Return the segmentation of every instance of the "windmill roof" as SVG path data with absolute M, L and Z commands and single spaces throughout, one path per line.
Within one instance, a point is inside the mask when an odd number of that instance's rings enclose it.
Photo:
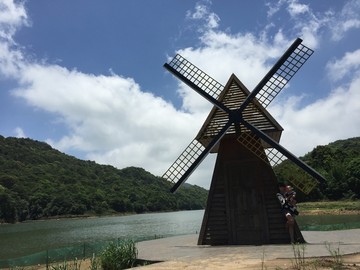
M 260 103 L 259 103 L 255 97 L 245 108 L 242 113 L 242 117 L 248 122 L 262 131 L 276 141 L 279 142 L 283 128 L 280 125 Z M 223 90 L 217 99 L 231 110 L 239 109 L 240 106 L 250 93 L 250 92 L 234 74 L 232 74 Z M 214 137 L 229 120 L 227 113 L 214 106 L 208 116 L 196 137 L 196 139 L 206 147 Z M 235 128 L 233 124 L 228 130 L 225 136 L 231 135 L 235 135 Z M 244 125 L 240 124 L 240 128 L 241 132 L 250 132 Z M 213 148 L 211 152 L 215 154 L 218 150 L 218 145 Z M 264 147 L 269 147 L 268 145 L 264 144 Z

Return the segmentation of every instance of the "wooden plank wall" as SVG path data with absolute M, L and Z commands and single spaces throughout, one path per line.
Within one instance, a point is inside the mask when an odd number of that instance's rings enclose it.
M 221 164 L 217 162 L 215 166 L 214 174 L 212 182 L 210 187 L 208 199 L 200 232 L 198 241 L 198 245 L 223 245 L 227 243 L 229 238 L 228 221 L 228 217 L 226 211 L 225 183 L 223 178 L 218 175 L 221 170 L 217 167 Z
M 226 140 L 222 139 L 215 167 L 208 200 L 198 241 L 198 245 L 221 245 L 244 244 L 279 244 L 290 243 L 290 238 L 285 226 L 286 221 L 280 209 L 280 205 L 276 197 L 278 191 L 276 178 L 271 168 L 262 161 L 258 159 L 250 152 L 235 140 Z M 298 238 L 303 240 L 301 233 L 297 227 Z

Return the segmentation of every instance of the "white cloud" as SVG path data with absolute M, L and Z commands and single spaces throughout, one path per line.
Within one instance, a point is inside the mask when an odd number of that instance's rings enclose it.
M 24 132 L 22 128 L 18 127 L 16 127 L 14 131 L 16 135 L 15 136 L 15 137 L 20 138 L 25 138 L 27 137 Z
M 330 9 L 325 11 L 326 12 L 318 13 L 314 12 L 308 5 L 301 4 L 298 0 L 288 0 L 286 1 L 279 1 L 283 4 L 286 4 L 291 17 L 295 23 L 294 29 L 299 32 L 300 36 L 307 41 L 308 46 L 316 49 L 319 45 L 319 41 L 323 35 L 322 31 L 329 32 L 334 41 L 338 41 L 349 31 L 353 29 L 360 29 L 360 2 L 356 0 L 346 1 L 342 9 L 336 12 Z
M 231 35 L 221 31 L 215 31 L 209 30 L 202 37 L 202 46 L 197 48 L 188 48 L 182 49 L 177 52 L 201 69 L 216 80 L 225 85 L 231 74 L 235 73 L 238 77 L 247 87 L 251 91 L 271 67 L 268 62 L 273 63 L 283 52 L 286 47 L 290 42 L 276 36 L 274 43 L 277 45 L 267 43 L 251 34 L 239 35 L 241 34 Z M 179 92 L 183 98 L 183 103 L 184 109 L 193 113 L 206 114 L 209 112 L 209 102 L 192 90 L 187 87 L 182 87 Z
M 16 4 L 11 0 L 1 0 L 0 3 L 0 37 L 9 40 L 7 41 L 12 41 L 12 37 L 18 27 L 29 24 L 25 8 L 23 4 Z
M 150 93 L 143 92 L 133 79 L 122 77 L 114 74 L 109 76 L 85 74 L 74 70 L 70 71 L 62 67 L 54 65 L 41 65 L 33 64 L 22 70 L 21 85 L 13 94 L 24 99 L 33 106 L 54 114 L 69 127 L 69 133 L 58 141 L 48 140 L 52 145 L 61 150 L 65 151 L 76 149 L 87 153 L 87 158 L 103 163 L 115 165 L 120 168 L 128 166 L 140 166 L 160 175 L 166 168 L 165 164 L 169 162 L 168 157 L 171 156 L 174 160 L 178 152 L 178 145 L 186 146 L 187 138 L 194 136 L 196 130 L 191 128 L 191 123 L 197 122 L 196 116 L 176 110 L 171 104 Z
M 345 75 L 349 76 L 352 72 L 353 70 L 358 71 L 358 70 L 360 66 L 360 49 L 357 50 L 352 52 L 347 52 L 343 58 L 339 60 L 334 60 L 329 62 L 326 67 L 328 71 L 329 75 L 328 75 L 331 80 L 336 81 L 342 79 Z
M 272 18 L 281 8 L 283 0 L 281 0 L 277 2 L 273 1 L 269 1 L 265 3 L 266 7 L 268 8 L 267 15 L 268 18 Z
M 309 12 L 309 6 L 304 4 L 302 4 L 295 0 L 293 0 L 289 2 L 288 8 L 288 12 L 289 12 L 291 16 L 295 16 L 301 14 L 303 14 Z
M 284 104 L 276 104 L 269 109 L 273 115 L 281 124 L 285 130 L 282 137 L 282 144 L 297 155 L 302 155 L 308 152 L 317 145 L 324 145 L 336 140 L 359 136 L 360 118 L 358 117 L 360 114 L 360 75 L 352 79 L 349 85 L 340 87 L 334 90 L 325 98 L 318 100 L 311 104 L 302 108 L 299 106 L 301 99 L 300 97 L 296 98 L 292 97 Z
M 25 8 L 23 4 L 16 4 L 11 0 L 0 0 L 0 74 L 5 77 L 16 76 L 20 66 L 24 61 L 24 57 L 20 50 L 18 49 L 16 44 L 13 40 L 13 36 L 16 32 L 17 29 L 25 25 L 29 25 L 29 24 Z
M 340 13 L 335 16 L 333 21 L 332 19 L 331 26 L 332 38 L 337 41 L 341 39 L 344 35 L 344 34 L 350 30 L 355 29 L 359 29 L 360 27 L 360 2 L 356 0 L 352 0 L 350 1 L 346 1 L 344 6 Z
M 331 35 L 332 40 L 338 41 L 350 30 L 360 28 L 360 2 L 356 0 L 346 1 L 341 10 L 335 11 L 330 8 L 327 10 L 320 12 L 314 11 L 308 4 L 303 4 L 298 0 L 280 0 L 276 2 L 271 1 L 266 4 L 268 8 L 268 18 L 273 20 L 273 16 L 284 9 L 288 12 L 290 18 L 277 21 L 272 20 L 270 24 L 272 27 L 285 28 L 281 23 L 285 21 L 288 25 L 290 22 L 293 26 L 289 28 L 287 35 L 293 35 L 298 36 L 305 40 L 307 45 L 308 46 L 314 49 L 318 48 L 325 34 Z
M 18 72 L 21 67 L 24 63 L 24 58 L 22 53 L 18 50 L 14 50 L 10 44 L 6 42 L 0 42 L 0 76 L 9 77 L 18 77 Z
M 212 3 L 209 1 L 204 1 L 204 3 L 198 2 L 195 6 L 194 11 L 191 10 L 187 11 L 186 18 L 191 20 L 195 20 L 203 22 L 198 28 L 199 31 L 202 32 L 206 31 L 210 29 L 214 29 L 218 27 L 219 25 L 220 19 L 217 14 L 211 12 L 209 6 Z
M 266 4 L 268 8 L 268 17 L 270 21 L 269 25 L 273 28 L 277 28 L 281 30 L 288 27 L 281 25 L 276 25 L 280 22 L 286 21 L 287 24 L 291 23 L 292 27 L 287 31 L 290 33 L 283 33 L 291 36 L 296 36 L 300 37 L 304 40 L 306 40 L 306 45 L 314 49 L 318 47 L 319 32 L 325 24 L 327 20 L 327 16 L 323 16 L 320 18 L 314 13 L 308 5 L 302 4 L 297 0 L 280 0 L 276 2 L 271 1 Z M 287 18 L 283 15 L 285 19 L 279 21 L 273 20 L 275 14 L 282 11 L 284 8 L 287 12 L 289 17 Z

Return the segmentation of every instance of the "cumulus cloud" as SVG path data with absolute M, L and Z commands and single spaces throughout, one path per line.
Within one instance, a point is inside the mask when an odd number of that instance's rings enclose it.
M 350 0 L 352 1 L 347 1 L 339 14 L 336 14 L 336 19 L 332 20 L 330 27 L 331 25 L 332 38 L 337 41 L 341 39 L 344 35 L 347 32 L 353 29 L 359 29 L 360 27 L 360 2 L 356 0 Z
M 308 5 L 299 3 L 298 1 L 292 0 L 293 1 L 289 1 L 288 10 L 291 16 L 295 16 L 301 14 L 307 13 L 310 10 Z
M 203 3 L 201 2 L 197 2 L 195 6 L 194 10 L 188 10 L 186 14 L 186 18 L 190 20 L 193 20 L 205 22 L 197 29 L 201 32 L 208 31 L 206 30 L 218 28 L 220 20 L 219 16 L 215 13 L 211 11 L 209 5 L 211 5 L 211 1 L 203 1 Z
M 14 42 L 13 37 L 16 32 L 18 28 L 29 24 L 28 16 L 27 16 L 25 8 L 22 4 L 17 5 L 11 0 L 3 0 L 0 4 L 0 76 L 9 77 L 16 76 L 20 65 L 22 65 L 24 61 L 24 58 L 16 43 Z
M 18 5 L 11 0 L 3 0 L 0 4 L 0 38 L 5 39 L 9 41 L 13 41 L 12 38 L 14 34 L 18 28 L 24 25 L 28 25 L 29 23 L 27 14 L 24 5 L 20 4 Z
M 24 98 L 30 105 L 52 113 L 69 128 L 69 133 L 58 141 L 48 140 L 53 146 L 64 151 L 75 149 L 87 153 L 85 157 L 102 163 L 111 164 L 119 167 L 132 166 L 140 166 L 145 167 L 155 173 L 160 174 L 165 168 L 164 164 L 168 163 L 168 155 L 174 157 L 178 151 L 174 147 L 174 138 L 178 145 L 186 146 L 184 138 L 195 135 L 195 130 L 183 127 L 197 120 L 195 116 L 175 109 L 173 105 L 150 93 L 142 91 L 139 85 L 132 78 L 126 78 L 113 74 L 109 76 L 85 74 L 75 70 L 71 70 L 55 65 L 45 65 L 33 64 L 21 71 L 20 87 L 13 92 L 14 96 Z M 156 159 L 152 158 L 155 154 Z
M 360 115 L 360 76 L 353 78 L 348 86 L 342 86 L 335 89 L 326 97 L 304 107 L 298 107 L 302 97 L 294 98 L 289 98 L 285 104 L 277 104 L 271 108 L 272 113 L 285 129 L 282 138 L 282 144 L 285 145 L 292 151 L 298 155 L 303 155 L 308 152 L 316 145 L 324 145 L 335 140 L 359 136 L 360 118 L 357 116 Z
M 337 81 L 341 79 L 345 76 L 351 77 L 354 71 L 355 72 L 359 70 L 360 64 L 360 49 L 357 50 L 352 52 L 347 52 L 344 57 L 339 60 L 334 60 L 329 62 L 326 66 L 329 74 L 329 78 L 334 81 Z
M 16 135 L 15 137 L 20 138 L 26 138 L 26 136 L 22 128 L 18 127 L 16 127 L 14 131 Z
M 328 34 L 335 41 L 340 40 L 349 30 L 360 28 L 360 1 L 354 0 L 345 2 L 344 5 L 340 11 L 335 11 L 330 8 L 324 12 L 316 12 L 311 8 L 309 4 L 304 4 L 297 0 L 279 0 L 276 2 L 271 1 L 266 4 L 268 8 L 268 18 L 271 19 L 278 13 L 285 9 L 289 15 L 288 20 L 283 20 L 287 23 L 291 22 L 294 26 L 285 34 L 290 34 L 302 37 L 306 41 L 307 45 L 315 49 L 319 47 L 319 43 L 324 34 Z M 285 27 L 277 24 L 277 27 L 285 28 Z

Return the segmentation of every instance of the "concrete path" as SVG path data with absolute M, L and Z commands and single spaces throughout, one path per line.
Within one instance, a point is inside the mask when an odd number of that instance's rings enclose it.
M 251 246 L 197 246 L 197 239 L 198 235 L 186 235 L 141 242 L 137 244 L 139 260 L 140 259 L 164 262 L 139 268 L 150 269 L 242 269 L 251 269 L 250 266 L 272 260 L 284 258 L 290 259 L 294 258 L 294 248 L 290 245 L 273 245 Z M 352 230 L 320 232 L 316 231 L 302 231 L 303 235 L 307 243 L 305 246 L 304 257 L 316 257 L 331 256 L 329 250 L 333 252 L 340 252 L 341 255 L 360 253 L 360 229 L 354 229 Z

